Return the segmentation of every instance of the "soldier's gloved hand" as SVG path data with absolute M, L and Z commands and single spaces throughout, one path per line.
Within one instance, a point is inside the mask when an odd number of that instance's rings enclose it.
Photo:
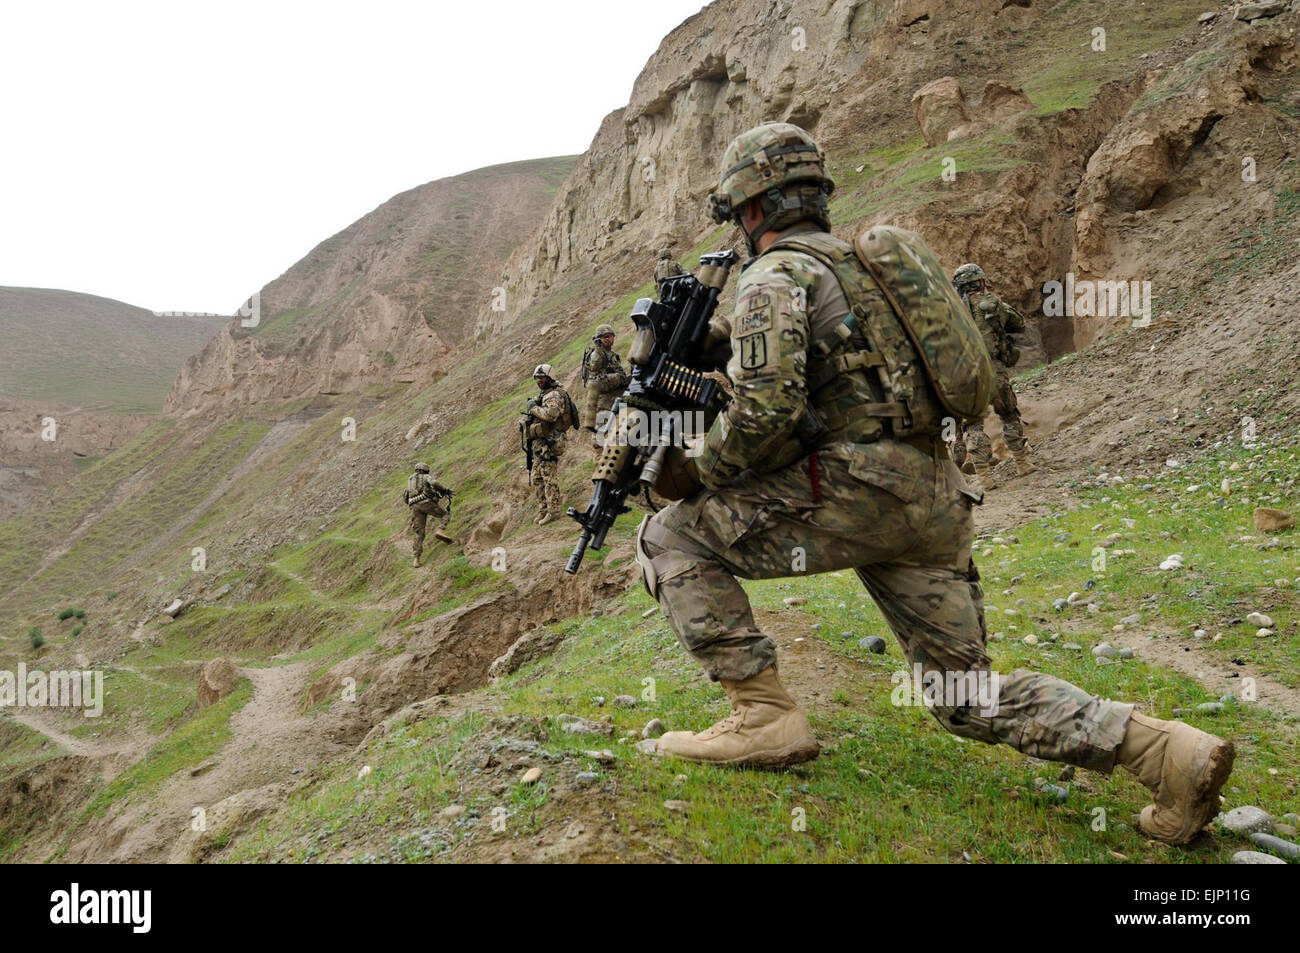
M 532 406 L 529 410 L 529 415 L 533 417 L 541 417 L 541 408 L 538 406 Z

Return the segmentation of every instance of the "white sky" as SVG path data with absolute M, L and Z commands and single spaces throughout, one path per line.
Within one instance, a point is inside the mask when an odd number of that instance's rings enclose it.
M 584 152 L 604 115 L 626 103 L 637 74 L 666 33 L 705 4 L 702 0 L 486 0 L 453 3 L 374 0 L 343 3 L 224 0 L 218 4 L 33 0 L 0 6 L 0 285 L 59 288 L 116 298 L 152 310 L 234 312 L 241 301 L 329 237 L 395 194 L 425 182 L 495 163 Z

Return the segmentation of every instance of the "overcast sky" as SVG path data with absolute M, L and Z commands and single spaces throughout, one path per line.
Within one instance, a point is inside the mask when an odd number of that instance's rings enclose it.
M 120 2 L 38 2 L 0 6 L 0 285 L 61 288 L 115 298 L 153 310 L 234 312 L 242 300 L 327 238 L 397 193 L 425 182 L 499 162 L 584 152 L 604 115 L 626 103 L 636 75 L 667 32 L 704 5 L 703 0 L 494 0 L 424 3 L 370 0 L 353 4 L 226 0 L 219 4 Z

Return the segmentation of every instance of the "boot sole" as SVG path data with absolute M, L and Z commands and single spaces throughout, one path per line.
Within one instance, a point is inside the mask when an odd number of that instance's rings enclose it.
M 678 754 L 663 754 L 662 756 L 676 758 L 702 764 L 708 764 L 729 767 L 749 767 L 765 769 L 777 769 L 814 760 L 820 755 L 820 746 L 815 743 L 810 747 L 799 742 L 779 749 L 749 754 L 743 757 L 727 760 L 697 759 Z
M 1218 795 L 1222 786 L 1230 775 L 1235 759 L 1235 745 L 1230 741 L 1224 741 L 1212 750 L 1193 789 L 1193 805 L 1187 821 L 1173 837 L 1166 837 L 1144 830 L 1149 836 L 1174 844 L 1186 844 L 1196 837 L 1200 832 L 1219 811 Z

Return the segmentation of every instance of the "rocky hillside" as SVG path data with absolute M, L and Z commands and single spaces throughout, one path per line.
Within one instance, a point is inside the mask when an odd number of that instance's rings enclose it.
M 642 732 L 707 725 L 723 707 L 635 582 L 629 516 L 575 578 L 559 571 L 574 534 L 564 521 L 536 528 L 513 427 L 534 363 L 549 361 L 571 382 L 590 330 L 608 320 L 625 336 L 630 305 L 648 290 L 654 245 L 672 240 L 685 266 L 735 238 L 697 213 L 729 135 L 763 118 L 794 118 L 811 126 L 829 152 L 840 229 L 882 219 L 921 229 L 949 265 L 978 259 L 1033 322 L 1031 358 L 1018 386 L 1040 472 L 995 491 L 979 514 L 994 664 L 1056 670 L 1094 690 L 1233 734 L 1241 752 L 1229 800 L 1285 813 L 1297 798 L 1300 583 L 1291 580 L 1290 537 L 1255 530 L 1253 507 L 1298 508 L 1300 409 L 1288 376 L 1300 348 L 1285 307 L 1300 264 L 1300 101 L 1295 33 L 1300 13 L 1234 21 L 1231 8 L 1171 0 L 899 0 L 816 2 L 718 0 L 668 36 L 637 82 L 630 105 L 606 118 L 583 158 L 516 165 L 537 223 L 482 209 L 494 169 L 467 175 L 470 199 L 445 182 L 397 198 L 330 241 L 263 292 L 261 326 L 246 332 L 225 328 L 176 380 L 167 416 L 79 474 L 56 496 L 0 524 L 0 665 L 93 666 L 105 672 L 106 708 L 99 722 L 37 708 L 0 716 L 0 858 L 28 860 L 862 860 L 1166 862 L 1172 857 L 1118 820 L 1099 838 L 1088 823 L 1097 805 L 1119 820 L 1144 803 L 1133 785 L 1077 774 L 1066 802 L 1038 797 L 1057 770 L 944 736 L 921 711 L 899 712 L 887 699 L 898 648 L 872 656 L 856 640 L 886 629 L 851 574 L 750 585 L 761 623 L 782 645 L 783 668 L 829 746 L 824 760 L 784 776 L 685 769 L 637 754 Z M 1156 302 L 1149 327 L 1112 315 L 1042 316 L 1043 282 L 1075 277 L 1152 280 Z M 427 566 L 411 568 L 400 492 L 410 465 L 423 458 L 455 490 L 452 546 L 432 545 Z M 423 255 L 433 240 L 487 216 L 495 268 Z M 589 493 L 590 458 L 572 451 L 560 471 L 566 499 Z M 1240 844 L 1225 835 L 1177 858 L 1223 862 Z M 1136 656 L 1099 666 L 1090 651 L 1104 636 Z M 1259 706 L 1223 701 L 1249 676 L 1262 688 Z M 1254 610 L 1273 617 L 1270 637 L 1242 622 Z M 793 808 L 807 810 L 808 835 L 789 837 Z M 1113 550 L 1106 576 L 1091 565 L 1096 547 Z M 190 830 L 195 804 L 208 809 L 208 831 Z M 1154 568 L 1177 551 L 1180 572 Z M 487 299 L 504 286 L 504 312 Z
M 251 328 L 233 320 L 185 364 L 167 399 L 167 411 L 183 415 L 222 412 L 248 405 L 354 390 L 370 382 L 427 382 L 443 371 L 473 324 L 473 316 L 481 306 L 491 306 L 494 277 L 509 253 L 543 214 L 574 159 L 563 157 L 504 164 L 432 182 L 398 195 L 322 244 L 261 290 L 259 323 Z

